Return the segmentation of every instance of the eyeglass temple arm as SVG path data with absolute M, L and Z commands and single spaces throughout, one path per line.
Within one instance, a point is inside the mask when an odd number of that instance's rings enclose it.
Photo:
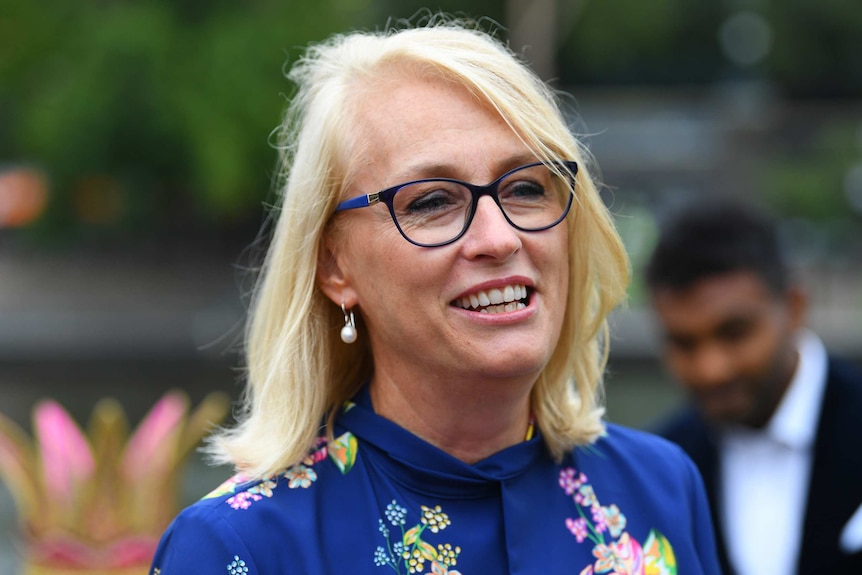
M 374 205 L 380 201 L 380 193 L 373 193 L 362 196 L 358 196 L 344 201 L 338 204 L 335 211 L 340 211 L 360 208 Z

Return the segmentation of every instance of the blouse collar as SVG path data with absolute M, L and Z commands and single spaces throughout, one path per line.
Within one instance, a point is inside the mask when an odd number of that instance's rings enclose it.
M 489 489 L 496 489 L 499 482 L 511 479 L 527 471 L 536 460 L 547 455 L 540 431 L 536 428 L 531 438 L 505 449 L 471 465 L 459 460 L 389 420 L 377 415 L 373 409 L 367 384 L 345 407 L 337 422 L 337 426 L 354 434 L 359 442 L 359 451 L 369 457 L 369 462 L 396 480 L 413 488 L 438 494 L 464 497 L 472 493 L 477 497 Z

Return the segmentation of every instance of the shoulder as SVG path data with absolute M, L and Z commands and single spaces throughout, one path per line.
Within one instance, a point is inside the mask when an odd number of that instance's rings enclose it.
M 830 427 L 840 431 L 840 435 L 844 435 L 848 427 L 858 428 L 860 421 L 858 415 L 862 410 L 862 370 L 848 360 L 830 356 L 828 361 L 827 382 L 821 409 L 821 431 Z
M 660 461 L 670 464 L 684 463 L 688 461 L 688 457 L 676 443 L 654 433 L 631 428 L 615 424 L 607 424 L 606 433 L 596 442 L 595 447 L 599 452 L 625 459 L 631 461 Z
M 260 517 L 275 513 L 282 513 L 286 509 L 293 513 L 305 506 L 311 506 L 320 489 L 322 483 L 326 483 L 326 478 L 336 467 L 327 459 L 331 458 L 331 447 L 322 436 L 318 441 L 318 446 L 302 461 L 265 478 L 253 478 L 241 473 L 229 478 L 189 508 L 188 513 L 214 513 L 240 530 L 249 518 L 255 523 L 260 521 Z
M 841 392 L 862 402 L 862 368 L 844 358 L 834 356 L 830 356 L 828 360 L 828 366 L 827 377 L 829 385 L 840 388 Z
M 685 406 L 671 413 L 652 425 L 650 431 L 680 446 L 689 454 L 700 452 L 707 448 L 708 444 L 712 441 L 710 428 L 707 423 L 701 416 L 697 410 L 690 406 Z
M 574 457 L 579 479 L 588 480 L 598 497 L 614 504 L 614 508 L 624 513 L 627 529 L 638 537 L 645 533 L 659 534 L 680 565 L 687 565 L 692 572 L 718 573 L 710 513 L 701 476 L 691 459 L 678 445 L 651 433 L 608 423 L 606 433 L 591 446 L 577 449 Z M 646 537 L 645 542 L 654 541 L 653 537 Z M 568 478 L 561 476 L 561 485 Z
M 626 486 L 627 489 L 659 489 L 664 490 L 669 487 L 679 489 L 678 494 L 687 492 L 690 496 L 702 488 L 702 482 L 694 464 L 685 451 L 676 444 L 652 433 L 608 423 L 606 433 L 591 446 L 577 455 L 578 459 L 593 468 L 593 475 L 604 477 L 606 481 Z
M 183 573 L 202 572 L 241 574 L 253 575 L 260 572 L 254 565 L 251 552 L 247 547 L 243 537 L 239 535 L 231 524 L 212 502 L 202 501 L 185 509 L 175 518 L 162 536 L 152 562 L 151 574 L 156 575 L 170 575 Z
M 230 478 L 195 503 L 182 510 L 172 523 L 163 537 L 163 543 L 185 547 L 198 540 L 241 542 L 253 534 L 260 526 L 263 518 L 273 512 L 275 499 L 280 490 L 287 490 L 289 483 L 281 474 L 270 478 L 250 480 L 241 473 Z
M 298 554 L 308 541 L 321 501 L 328 499 L 331 493 L 321 491 L 328 482 L 327 477 L 340 474 L 338 464 L 328 460 L 327 444 L 322 443 L 303 461 L 267 478 L 252 479 L 241 474 L 232 477 L 178 515 L 163 535 L 153 563 L 161 575 L 176 573 L 209 572 L 208 562 L 219 566 L 220 573 L 233 561 L 244 563 L 236 573 L 260 573 L 253 569 L 255 560 L 287 560 L 288 556 Z M 258 564 L 258 568 L 267 570 L 267 565 Z

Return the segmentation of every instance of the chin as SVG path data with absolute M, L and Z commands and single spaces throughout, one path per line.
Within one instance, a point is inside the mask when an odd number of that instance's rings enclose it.
M 511 356 L 504 362 L 499 359 L 501 354 L 497 353 L 486 361 L 482 370 L 483 375 L 504 379 L 507 378 L 529 378 L 535 381 L 547 365 L 549 358 L 543 353 L 516 355 Z
M 750 427 L 761 427 L 754 420 L 750 410 L 729 410 L 725 408 L 709 408 L 708 406 L 703 409 L 704 415 L 708 420 L 720 425 L 736 425 Z

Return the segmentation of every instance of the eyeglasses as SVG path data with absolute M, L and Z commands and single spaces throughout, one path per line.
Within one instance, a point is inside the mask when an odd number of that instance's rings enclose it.
M 382 202 L 386 204 L 397 229 L 408 242 L 421 247 L 439 247 L 456 241 L 467 231 L 476 212 L 479 200 L 484 195 L 490 196 L 499 207 L 508 223 L 519 231 L 536 232 L 554 227 L 566 217 L 572 204 L 578 164 L 572 160 L 547 164 L 538 162 L 525 165 L 509 171 L 488 185 L 476 185 L 449 178 L 427 178 L 397 185 L 379 192 L 356 197 L 340 203 L 335 212 L 366 207 Z

